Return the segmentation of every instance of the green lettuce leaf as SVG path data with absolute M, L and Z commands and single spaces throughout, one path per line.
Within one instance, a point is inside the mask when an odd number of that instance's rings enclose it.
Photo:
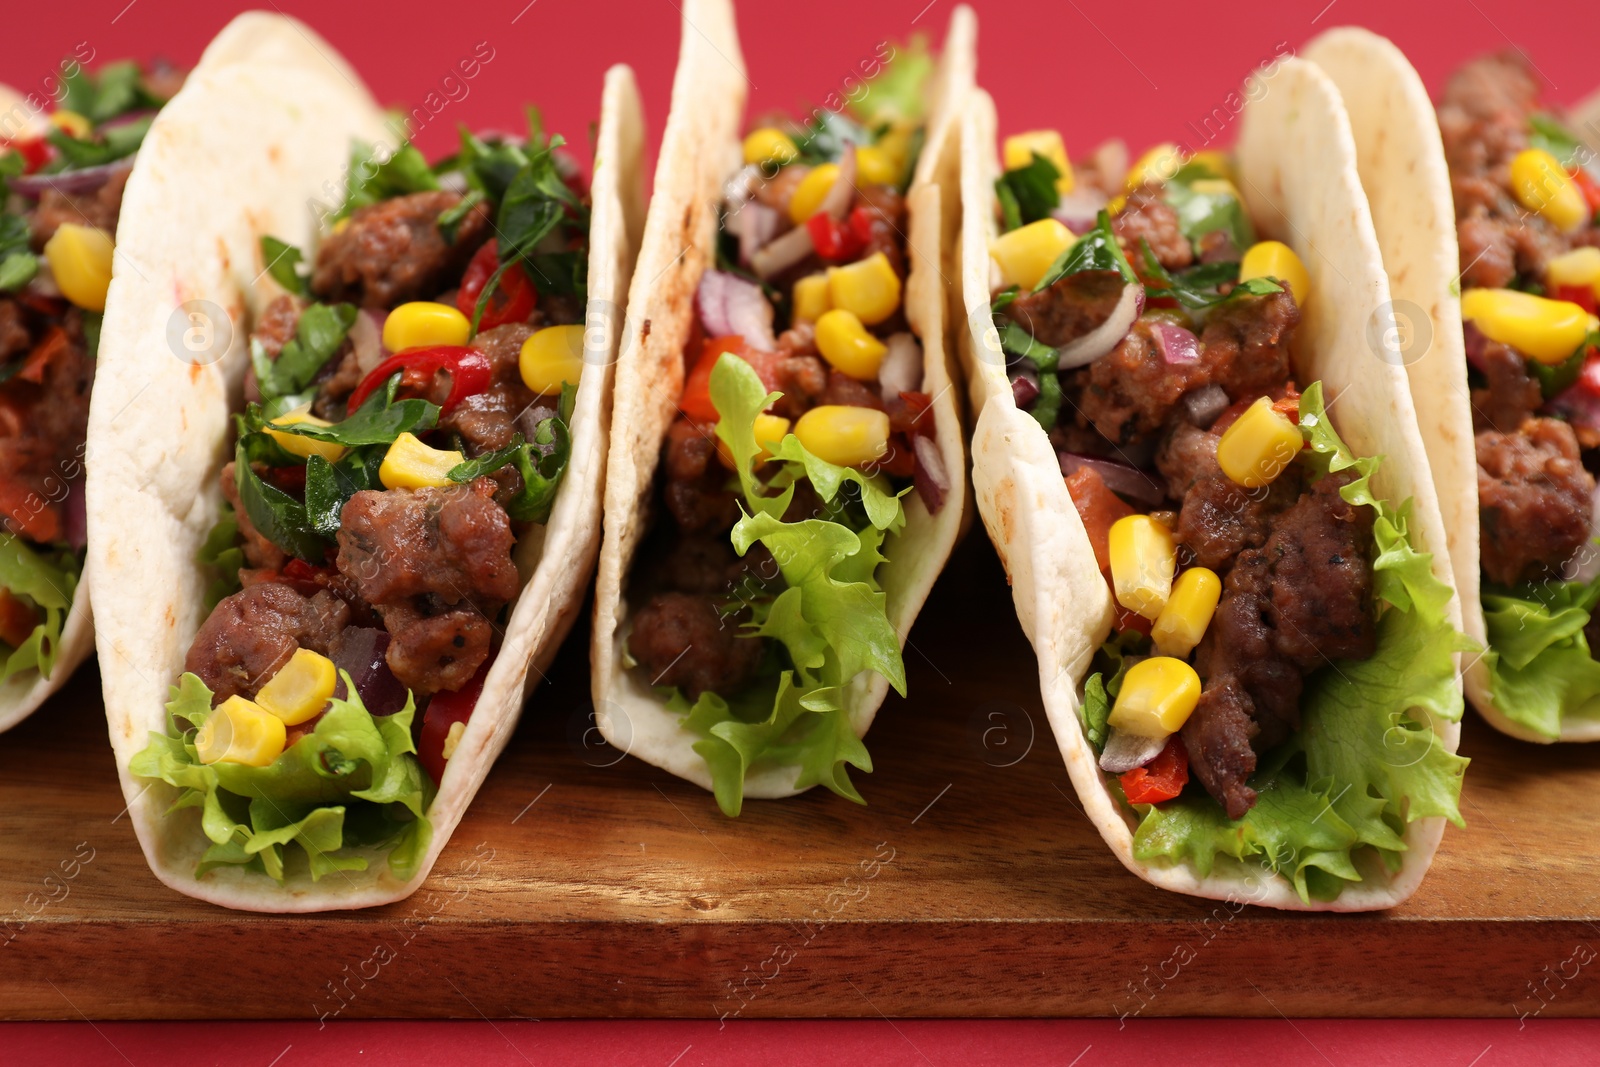
M 313 728 L 264 768 L 231 763 L 202 764 L 195 750 L 195 734 L 211 714 L 213 694 L 197 676 L 186 672 L 170 692 L 167 733 L 150 733 L 150 743 L 129 763 L 132 775 L 165 781 L 183 791 L 170 810 L 200 807 L 202 830 L 212 843 L 197 866 L 196 878 L 220 866 L 241 866 L 283 882 L 293 855 L 303 856 L 314 881 L 336 871 L 366 869 L 367 859 L 351 851 L 361 847 L 385 850 L 391 872 L 402 880 L 414 874 L 431 837 L 431 825 L 426 815 L 435 787 L 421 768 L 411 736 L 414 701 L 392 716 L 373 716 L 365 709 L 348 675 L 340 672 L 350 699 L 335 699 Z
M 1380 459 L 1355 457 L 1335 432 L 1323 406 L 1321 383 L 1313 383 L 1300 398 L 1301 429 L 1310 447 L 1303 460 L 1319 475 L 1353 469 L 1359 476 L 1340 491 L 1345 501 L 1375 509 L 1374 591 L 1381 606 L 1375 655 L 1364 661 L 1338 663 L 1309 677 L 1302 703 L 1302 728 L 1264 761 L 1251 781 L 1260 798 L 1243 820 L 1231 821 L 1213 799 L 1197 789 L 1161 806 L 1136 805 L 1143 814 L 1134 841 L 1134 856 L 1146 862 L 1185 863 L 1204 876 L 1220 855 L 1288 877 L 1302 901 L 1335 899 L 1344 886 L 1362 879 L 1355 863 L 1356 850 L 1370 847 L 1392 871 L 1398 865 L 1406 823 L 1437 815 L 1463 825 L 1458 803 L 1466 759 L 1446 751 L 1429 725 L 1433 719 L 1458 721 L 1464 705 L 1456 687 L 1454 653 L 1474 648 L 1446 619 L 1451 590 L 1431 572 L 1431 555 L 1418 551 L 1409 529 L 1409 502 L 1397 509 L 1376 497 L 1369 483 Z
M 82 559 L 72 551 L 62 550 L 49 555 L 12 534 L 0 532 L 0 587 L 42 612 L 44 616 L 20 646 L 6 653 L 0 682 L 26 670 L 37 669 L 47 680 L 53 671 L 61 634 L 82 570 Z
M 694 704 L 674 693 L 668 704 L 701 739 L 694 746 L 712 773 L 715 796 L 725 815 L 740 814 L 745 776 L 757 763 L 799 766 L 798 787 L 821 784 L 854 802 L 864 803 L 849 777 L 848 765 L 870 773 L 871 758 L 854 732 L 844 705 L 845 686 L 862 671 L 877 671 L 904 695 L 905 673 L 896 633 L 886 615 L 886 596 L 875 578 L 884 539 L 905 523 L 900 499 L 881 476 L 828 463 L 809 453 L 791 433 L 771 451 L 780 468 L 765 484 L 756 476 L 754 419 L 773 402 L 753 368 L 735 356 L 724 354 L 713 369 L 709 391 L 721 418 L 715 431 L 734 459 L 746 511 L 730 535 L 740 556 L 759 542 L 773 554 L 786 587 L 776 598 L 754 602 L 746 629 L 750 639 L 769 638 L 784 654 L 760 682 L 729 698 L 706 692 Z M 783 519 L 799 480 L 807 479 L 824 504 L 824 515 L 788 522 Z
M 1482 596 L 1489 648 L 1484 657 L 1497 707 L 1510 719 L 1553 741 L 1559 737 L 1564 720 L 1600 718 L 1600 663 L 1593 658 L 1584 630 L 1600 597 L 1600 578 L 1590 583 L 1558 582 L 1524 586 L 1514 590 L 1485 590 Z
M 917 34 L 895 52 L 879 72 L 865 83 L 865 92 L 852 105 L 852 112 L 864 122 L 873 126 L 892 123 L 909 123 L 921 121 L 925 111 L 924 86 L 934 70 L 935 64 L 925 36 Z
M 208 612 L 223 599 L 241 589 L 238 572 L 245 565 L 237 516 L 232 506 L 225 502 L 221 506 L 218 519 L 197 553 L 197 563 L 214 570 L 216 576 L 207 590 L 205 604 Z

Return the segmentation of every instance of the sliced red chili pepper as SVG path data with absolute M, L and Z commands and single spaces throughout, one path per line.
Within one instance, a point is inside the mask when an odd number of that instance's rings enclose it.
M 402 373 L 402 387 L 420 389 L 440 370 L 449 371 L 451 378 L 451 390 L 441 409 L 447 413 L 468 396 L 483 392 L 490 384 L 492 369 L 486 356 L 474 347 L 444 345 L 408 349 L 389 357 L 372 370 L 351 394 L 347 406 L 349 411 L 355 411 L 395 373 Z
M 811 217 L 806 223 L 818 255 L 825 260 L 833 262 L 843 262 L 856 258 L 865 247 L 865 241 L 848 224 L 834 219 L 822 211 Z
M 1582 166 L 1573 168 L 1572 173 L 1573 178 L 1586 200 L 1592 217 L 1600 213 L 1600 184 Z
M 498 281 L 495 294 L 489 299 L 479 323 L 480 332 L 507 324 L 525 322 L 536 306 L 537 292 L 519 263 L 508 268 Z M 496 239 L 491 239 L 481 247 L 469 263 L 459 289 L 456 303 L 458 310 L 470 320 L 484 287 L 499 266 Z
M 1550 293 L 1552 299 L 1571 302 L 1579 305 L 1591 314 L 1596 314 L 1597 304 L 1596 294 L 1591 286 L 1555 286 Z
M 482 691 L 491 660 L 486 660 L 469 682 L 458 691 L 443 690 L 432 696 L 425 712 L 418 745 L 419 760 L 436 785 L 442 781 L 448 761 L 442 752 L 452 727 L 456 722 L 465 723 L 470 719 Z
M 32 174 L 50 161 L 54 152 L 45 138 L 32 138 L 20 140 L 0 139 L 0 149 L 15 150 L 25 160 L 25 173 Z
M 1187 751 L 1178 736 L 1173 735 L 1158 755 L 1147 765 L 1139 767 L 1120 776 L 1120 783 L 1129 802 L 1133 804 L 1157 804 L 1177 797 L 1189 780 Z

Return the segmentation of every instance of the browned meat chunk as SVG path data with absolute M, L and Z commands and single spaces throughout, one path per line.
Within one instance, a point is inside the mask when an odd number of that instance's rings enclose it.
M 1112 220 L 1112 229 L 1136 269 L 1144 268 L 1141 241 L 1147 241 L 1156 259 L 1167 271 L 1189 267 L 1194 261 L 1192 246 L 1179 227 L 1177 212 L 1163 197 L 1159 186 L 1145 185 L 1128 195 L 1126 206 Z
M 863 185 L 857 189 L 856 206 L 865 209 L 869 222 L 866 246 L 860 258 L 865 258 L 879 252 L 883 253 L 896 273 L 903 278 L 906 274 L 906 259 L 905 255 L 906 203 L 894 187 L 883 185 Z
M 0 313 L 7 346 L 19 346 L 13 358 L 25 361 L 0 388 L 0 507 L 6 529 L 37 542 L 54 542 L 66 535 L 66 483 L 82 477 L 86 429 L 95 360 L 87 351 L 81 312 L 72 308 L 60 319 L 27 310 L 8 301 L 9 313 Z
M 535 331 L 527 325 L 510 324 L 483 331 L 472 344 L 486 355 L 491 366 L 491 381 L 483 392 L 467 397 L 440 419 L 440 428 L 460 434 L 468 446 L 469 454 L 475 455 L 505 447 L 518 431 L 517 418 L 535 403 L 537 397 L 526 385 L 521 376 L 519 361 L 522 344 Z
M 1482 567 L 1489 580 L 1507 586 L 1556 576 L 1590 536 L 1591 502 L 1596 480 L 1582 467 L 1576 438 L 1569 424 L 1555 419 L 1539 418 L 1526 421 L 1517 433 L 1486 431 L 1476 434 Z
M 1175 533 L 1177 542 L 1193 554 L 1194 563 L 1224 574 L 1241 551 L 1266 544 L 1272 516 L 1292 503 L 1300 491 L 1299 469 L 1292 465 L 1266 489 L 1247 490 L 1223 475 L 1215 459 L 1219 436 L 1181 422 L 1167 435 L 1156 455 L 1157 466 L 1167 481 L 1170 495 L 1182 501 Z
M 1039 292 L 1021 293 L 1006 309 L 1005 314 L 1025 328 L 1042 344 L 1059 347 L 1087 334 L 1107 320 L 1120 299 L 1125 283 L 1116 271 L 1091 271 L 1064 276 Z
M 219 480 L 224 497 L 235 513 L 238 529 L 243 542 L 242 549 L 246 564 L 251 568 L 275 571 L 283 567 L 289 559 L 289 555 L 256 529 L 241 504 L 236 479 L 236 462 L 229 462 L 223 467 Z
M 1203 786 L 1223 807 L 1231 819 L 1241 819 L 1255 804 L 1258 794 L 1246 784 L 1257 766 L 1257 756 L 1250 742 L 1259 730 L 1251 716 L 1253 704 L 1235 680 L 1230 680 L 1206 690 L 1180 732 L 1191 768 Z
M 455 285 L 472 255 L 491 234 L 486 210 L 474 210 L 460 223 L 453 243 L 446 241 L 437 224 L 439 216 L 461 200 L 454 192 L 432 191 L 399 196 L 356 210 L 343 230 L 330 234 L 318 248 L 311 289 L 323 300 L 355 302 L 365 307 L 387 309 L 407 301 L 430 298 Z
M 35 250 L 42 250 L 43 246 L 63 223 L 95 227 L 115 237 L 124 192 L 131 170 L 131 164 L 113 172 L 101 186 L 92 192 L 71 195 L 49 188 L 40 197 L 30 223 L 31 239 Z
M 667 508 L 683 532 L 720 532 L 730 529 L 737 520 L 738 508 L 735 495 L 729 487 L 731 474 L 716 457 L 716 439 L 711 426 L 704 426 L 679 418 L 668 429 L 663 461 L 666 477 L 664 495 Z
M 1300 319 L 1300 313 L 1291 294 L 1286 290 L 1261 296 L 1239 296 L 1225 302 L 1211 314 L 1201 334 L 1201 364 L 1208 368 L 1207 382 L 1221 385 L 1233 401 L 1265 395 L 1291 377 L 1290 342 Z
M 655 597 L 636 613 L 628 644 L 631 655 L 639 663 L 650 685 L 681 688 L 692 701 L 708 690 L 725 696 L 734 694 L 755 676 L 763 656 L 763 640 L 741 633 L 738 616 L 722 616 L 714 596 L 666 592 Z
M 345 506 L 338 536 L 338 569 L 379 613 L 392 639 L 386 658 L 391 669 L 405 685 L 423 694 L 464 686 L 488 655 L 493 619 L 518 590 L 518 575 L 510 554 L 515 540 L 507 513 L 493 501 L 496 482 L 483 477 L 470 484 L 439 488 L 357 492 Z
M 21 305 L 13 299 L 0 299 L 0 363 L 8 363 L 15 357 L 25 354 L 32 347 L 32 339 L 27 323 L 27 317 Z
M 1502 288 L 1509 285 L 1515 277 L 1516 269 L 1515 248 L 1502 222 L 1480 215 L 1462 219 L 1458 224 L 1459 266 L 1462 287 Z
M 308 598 L 285 584 L 269 583 L 254 584 L 220 601 L 201 627 L 187 655 L 184 669 L 195 674 L 212 690 L 216 703 L 235 695 L 251 697 L 302 647 L 327 655 L 330 644 L 349 621 L 349 608 L 336 595 L 323 590 Z
M 1514 433 L 1527 419 L 1534 416 L 1544 401 L 1539 383 L 1529 374 L 1525 358 L 1519 353 L 1505 345 L 1485 338 L 1468 324 L 1468 344 L 1478 350 L 1477 363 L 1482 369 L 1486 380 L 1485 387 L 1471 390 L 1474 431 L 1494 430 L 1504 434 Z
M 1353 480 L 1349 471 L 1325 476 L 1276 518 L 1265 550 L 1272 569 L 1272 596 L 1269 617 L 1276 631 L 1276 650 L 1307 672 L 1339 659 L 1366 659 L 1375 649 L 1375 625 L 1371 602 L 1370 546 L 1372 542 L 1373 513 L 1370 507 L 1351 505 L 1340 496 L 1340 488 Z

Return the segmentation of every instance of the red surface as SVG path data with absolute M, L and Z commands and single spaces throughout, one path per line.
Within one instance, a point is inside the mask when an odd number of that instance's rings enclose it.
M 0 1030 L 5 1063 L 248 1063 L 283 1067 L 316 1062 L 452 1063 L 599 1062 L 655 1064 L 815 1063 L 820 1045 L 830 1061 L 897 1063 L 1231 1063 L 1257 1060 L 1343 1064 L 1441 1063 L 1468 1066 L 1595 1063 L 1600 1031 L 1583 1023 L 1498 1021 L 1376 1022 L 1300 1021 L 1098 1023 L 843 1022 L 743 1023 L 719 1031 L 715 1023 L 341 1023 L 319 1031 L 314 1024 L 23 1024 Z M 1252 67 L 1334 25 L 1359 23 L 1392 37 L 1408 52 L 1435 93 L 1451 67 L 1467 56 L 1518 41 L 1551 84 L 1552 98 L 1570 103 L 1599 84 L 1593 3 L 1478 0 L 1426 6 L 1394 0 L 1240 4 L 976 1 L 981 19 L 979 81 L 996 97 L 1003 131 L 1057 125 L 1075 153 L 1116 134 L 1136 149 L 1161 138 L 1202 142 L 1198 133 Z M 393 0 L 381 7 L 285 1 L 281 9 L 309 21 L 363 72 L 382 102 L 413 105 L 435 91 L 443 101 L 454 66 L 486 43 L 494 56 L 424 128 L 418 141 L 431 155 L 448 148 L 458 121 L 481 128 L 517 126 L 524 101 L 541 105 L 549 126 L 580 142 L 594 114 L 603 71 L 612 61 L 632 64 L 644 92 L 653 141 L 663 120 L 678 38 L 676 4 L 564 0 L 465 5 Z M 950 0 L 904 0 L 868 6 L 859 0 L 812 0 L 807 4 L 744 3 L 740 12 L 754 108 L 795 108 L 827 96 L 880 41 L 923 29 L 942 38 Z M 86 41 L 100 59 L 161 54 L 188 64 L 225 21 L 225 5 L 170 0 L 96 0 L 75 4 L 36 4 L 6 20 L 0 80 L 31 89 L 51 73 L 55 60 Z M 1213 117 L 1211 130 L 1227 141 L 1230 125 Z

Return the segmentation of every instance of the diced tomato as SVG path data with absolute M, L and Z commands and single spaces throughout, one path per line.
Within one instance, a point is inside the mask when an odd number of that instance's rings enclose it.
M 447 764 L 443 751 L 452 726 L 458 722 L 467 723 L 481 694 L 491 660 L 487 660 L 468 683 L 459 691 L 440 691 L 432 696 L 425 713 L 418 744 L 418 758 L 436 786 L 442 781 Z
M 1109 568 L 1109 530 L 1117 520 L 1135 513 L 1134 509 L 1108 488 L 1099 473 L 1092 468 L 1085 465 L 1066 477 L 1066 486 L 1082 521 L 1099 567 L 1103 572 Z
M 1555 286 L 1549 295 L 1552 299 L 1571 302 L 1579 305 L 1591 314 L 1595 314 L 1597 309 L 1596 294 L 1591 286 Z
M 860 254 L 865 246 L 865 239 L 859 235 L 851 224 L 837 220 L 822 211 L 811 217 L 806 224 L 818 255 L 824 260 L 837 263 L 852 260 Z
M 52 326 L 41 341 L 31 350 L 17 376 L 21 380 L 42 384 L 45 372 L 51 362 L 68 349 L 69 341 L 65 330 L 59 326 Z
M 38 611 L 6 590 L 0 588 L 0 639 L 14 649 L 22 645 L 31 635 L 40 620 Z
M 49 543 L 60 539 L 60 513 L 30 487 L 19 481 L 0 479 L 0 513 L 5 516 L 5 528 L 37 543 Z
M 48 141 L 43 138 L 31 138 L 23 140 L 14 140 L 0 139 L 0 149 L 14 150 L 23 157 L 25 164 L 25 173 L 33 173 L 48 163 L 52 159 L 53 151 Z
M 935 431 L 934 420 L 929 414 L 933 397 L 924 392 L 902 391 L 897 397 L 885 400 L 884 408 L 890 416 L 892 432 L 932 436 Z
M 888 452 L 876 462 L 879 470 L 893 477 L 906 478 L 914 476 L 916 464 L 913 440 L 904 433 L 893 433 L 888 443 Z
M 1576 385 L 1585 392 L 1594 397 L 1600 397 L 1600 360 L 1592 350 L 1577 380 Z
M 725 352 L 738 356 L 755 368 L 763 383 L 769 391 L 774 389 L 776 381 L 775 368 L 779 356 L 753 349 L 740 334 L 709 338 L 703 342 L 700 355 L 689 374 L 679 403 L 680 411 L 699 422 L 715 423 L 719 416 L 710 396 L 710 375 L 720 355 Z
M 1115 617 L 1113 629 L 1114 633 L 1133 631 L 1140 633 L 1147 637 L 1151 635 L 1153 624 L 1152 620 L 1126 608 L 1116 601 L 1113 593 L 1113 605 L 1115 612 Z M 1109 587 L 1111 584 L 1111 579 L 1108 571 L 1103 571 Z
M 505 324 L 525 322 L 536 307 L 536 290 L 519 263 L 508 268 L 497 284 L 495 293 L 486 305 L 479 323 L 480 332 Z M 478 250 L 467 267 L 457 297 L 457 309 L 470 320 L 485 285 L 499 267 L 496 239 L 491 239 Z
M 1592 217 L 1600 212 L 1600 185 L 1582 166 L 1573 167 L 1572 173 L 1575 183 L 1582 192 L 1586 200 Z
M 1177 735 L 1173 735 L 1159 754 L 1148 764 L 1123 774 L 1120 778 L 1122 789 L 1131 804 L 1156 804 L 1178 797 L 1188 780 L 1188 759 L 1186 749 Z

